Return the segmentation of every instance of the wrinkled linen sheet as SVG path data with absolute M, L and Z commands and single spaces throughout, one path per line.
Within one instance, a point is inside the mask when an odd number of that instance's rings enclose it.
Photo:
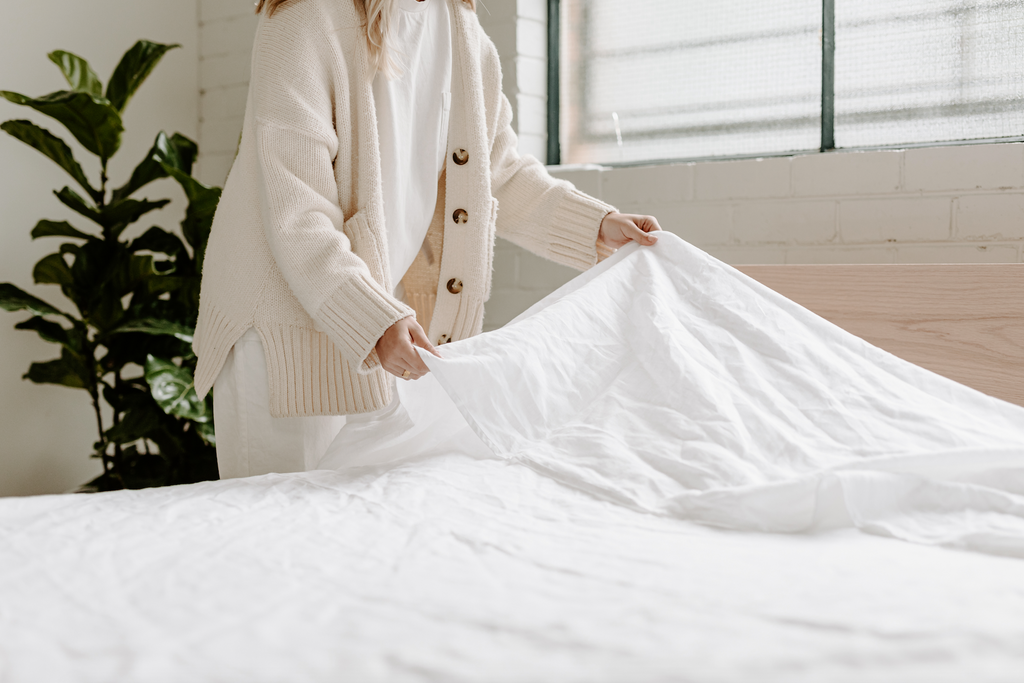
M 842 330 L 672 235 L 665 232 L 655 247 L 630 246 L 552 294 L 499 331 L 442 347 L 443 360 L 420 352 L 465 419 L 489 447 L 479 449 L 629 508 L 733 529 L 790 532 L 845 526 L 912 541 L 1024 557 L 1024 408 L 1000 401 L 902 360 Z M 444 404 L 430 385 L 403 388 L 403 402 L 373 421 L 358 420 L 340 434 L 320 466 L 331 470 L 355 461 L 388 461 L 445 443 L 456 445 L 458 417 L 436 407 Z M 420 405 L 436 406 L 416 415 Z
M 997 681 L 1018 682 L 1024 675 L 1024 567 L 1021 555 L 1021 411 L 898 360 L 842 332 L 666 233 L 655 248 L 625 249 L 497 332 L 442 347 L 444 360 L 428 359 L 434 374 L 400 386 L 400 400 L 381 415 L 350 420 L 317 471 L 142 491 L 0 500 L 0 681 L 297 681 L 554 681 Z

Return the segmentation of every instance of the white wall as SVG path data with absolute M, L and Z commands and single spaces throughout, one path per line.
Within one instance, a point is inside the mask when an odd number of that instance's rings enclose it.
M 250 72 L 251 48 L 257 20 L 252 0 L 198 0 L 199 18 L 199 85 L 200 107 L 199 138 L 201 153 L 197 174 L 206 184 L 223 185 L 235 155 L 243 122 Z
M 87 58 L 105 82 L 123 52 L 140 38 L 185 46 L 169 53 L 128 107 L 123 149 L 111 164 L 110 175 L 115 186 L 124 182 L 159 130 L 178 131 L 195 139 L 198 125 L 197 0 L 33 0 L 29 2 L 5 2 L 0 27 L 0 88 L 37 96 L 65 87 L 60 71 L 45 58 L 48 52 L 61 48 Z M 86 392 L 62 387 L 36 385 L 20 379 L 32 361 L 55 358 L 57 347 L 39 340 L 33 333 L 13 330 L 13 325 L 29 316 L 0 311 L 0 496 L 64 492 L 100 473 L 98 461 L 88 459 L 97 431 Z M 58 204 L 51 191 L 74 183 L 51 161 L 4 133 L 0 135 L 0 281 L 9 281 L 43 298 L 62 303 L 57 287 L 32 285 L 31 269 L 40 257 L 55 250 L 60 241 L 53 238 L 31 242 L 29 232 L 39 218 L 68 220 L 84 230 L 88 223 Z M 98 173 L 92 159 L 58 123 L 0 99 L 0 121 L 28 117 L 68 141 L 91 179 L 98 184 Z M 177 185 L 165 181 L 146 189 L 145 197 L 175 199 L 171 206 L 146 218 L 143 228 L 155 223 L 173 229 L 182 218 L 184 202 Z

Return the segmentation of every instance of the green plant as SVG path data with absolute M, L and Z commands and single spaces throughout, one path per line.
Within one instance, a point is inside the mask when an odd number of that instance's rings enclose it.
M 15 104 L 27 106 L 60 122 L 86 150 L 99 159 L 99 188 L 93 186 L 65 141 L 27 120 L 7 120 L 0 128 L 60 165 L 84 191 L 85 197 L 69 187 L 54 192 L 59 201 L 94 224 L 93 231 L 83 231 L 64 221 L 41 220 L 31 232 L 32 238 L 59 237 L 70 239 L 34 266 L 34 282 L 58 285 L 78 313 L 67 312 L 8 283 L 0 283 L 0 308 L 33 314 L 15 328 L 35 331 L 44 340 L 61 345 L 60 358 L 32 364 L 25 377 L 33 382 L 55 384 L 86 390 L 91 398 L 99 435 L 92 454 L 103 461 L 103 473 L 82 490 L 108 490 L 194 482 L 217 477 L 211 397 L 200 402 L 192 385 L 195 360 L 190 345 L 198 309 L 200 277 L 205 247 L 221 189 L 204 186 L 190 175 L 198 150 L 196 144 L 182 135 L 159 133 L 151 149 L 125 184 L 108 192 L 107 165 L 122 144 L 122 115 L 129 101 L 166 53 L 177 46 L 139 41 L 121 59 L 105 89 L 86 59 L 60 50 L 48 56 L 61 70 L 71 88 L 37 98 L 0 90 L 0 95 Z M 189 200 L 180 235 L 154 226 L 131 240 L 124 236 L 127 228 L 146 215 L 167 205 L 170 200 L 133 199 L 133 195 L 153 181 L 169 177 L 179 182 Z M 109 406 L 110 423 L 104 419 L 103 401 Z

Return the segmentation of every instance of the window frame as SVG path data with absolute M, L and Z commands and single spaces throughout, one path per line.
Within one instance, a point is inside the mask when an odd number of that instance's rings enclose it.
M 1007 137 L 910 143 L 887 145 L 836 148 L 834 134 L 835 112 L 834 108 L 835 86 L 835 0 L 822 0 L 822 68 L 820 145 L 817 153 L 872 151 L 987 144 L 1024 142 L 1024 135 Z M 562 164 L 560 136 L 560 67 L 561 63 L 560 0 L 547 0 L 547 165 L 558 165 Z M 776 157 L 789 157 L 816 153 L 810 150 L 805 151 L 664 159 L 653 159 L 623 162 L 601 162 L 605 167 L 624 167 Z

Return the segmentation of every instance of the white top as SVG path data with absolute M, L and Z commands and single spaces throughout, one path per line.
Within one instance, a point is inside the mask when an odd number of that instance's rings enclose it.
M 430 224 L 437 200 L 437 182 L 445 163 L 451 95 L 452 51 L 451 28 L 446 0 L 396 0 L 394 43 L 399 50 L 398 59 L 403 73 L 389 81 L 382 73 L 374 77 L 373 88 L 380 145 L 384 209 L 392 280 L 397 284 L 408 270 L 421 248 Z

